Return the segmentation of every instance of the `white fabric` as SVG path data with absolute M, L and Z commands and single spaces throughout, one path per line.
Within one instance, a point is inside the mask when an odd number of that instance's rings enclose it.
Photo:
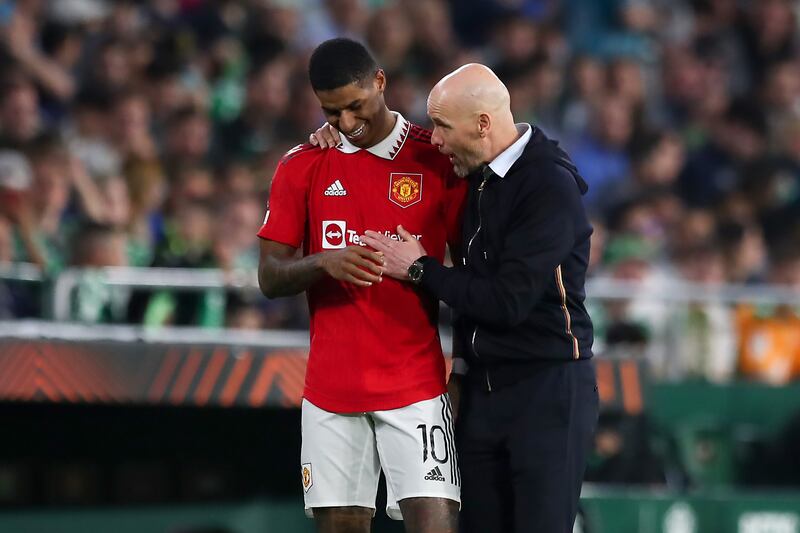
M 303 482 L 306 514 L 311 517 L 313 507 L 356 506 L 374 508 L 381 468 L 387 480 L 387 515 L 396 520 L 402 520 L 398 502 L 403 499 L 413 497 L 427 497 L 444 498 L 460 502 L 460 483 L 453 434 L 453 417 L 448 395 L 444 394 L 437 397 L 397 409 L 365 413 L 341 414 L 325 411 L 304 399 L 301 406 L 302 421 L 301 476 L 304 469 L 308 471 L 307 483 Z M 420 426 L 425 425 L 425 441 Z
M 402 147 L 407 137 L 411 125 L 400 113 L 392 111 L 391 113 L 396 117 L 395 125 L 389 135 L 375 145 L 365 149 L 369 152 L 379 157 L 389 160 L 393 160 Z M 337 148 L 344 153 L 354 153 L 362 149 L 348 141 L 344 134 L 340 133 L 340 137 L 341 141 Z
M 517 123 L 516 127 L 519 134 L 519 138 L 505 150 L 498 155 L 489 165 L 490 169 L 501 178 L 505 177 L 511 167 L 523 153 L 524 149 L 531 137 L 532 133 L 532 127 L 527 123 Z

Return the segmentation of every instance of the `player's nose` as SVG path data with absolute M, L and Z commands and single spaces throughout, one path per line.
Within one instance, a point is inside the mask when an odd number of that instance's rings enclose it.
M 358 127 L 357 121 L 355 117 L 352 113 L 346 112 L 342 112 L 342 113 L 339 119 L 339 124 L 340 130 L 346 133 L 350 133 Z

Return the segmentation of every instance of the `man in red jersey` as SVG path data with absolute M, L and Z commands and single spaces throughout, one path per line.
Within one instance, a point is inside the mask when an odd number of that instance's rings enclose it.
M 437 326 L 438 303 L 406 284 L 382 276 L 382 257 L 361 245 L 359 236 L 371 229 L 395 239 L 398 221 L 425 245 L 427 252 L 442 261 L 447 243 L 457 243 L 466 186 L 453 172 L 449 162 L 430 142 L 430 133 L 389 110 L 384 103 L 385 75 L 362 45 L 346 39 L 334 39 L 321 44 L 310 57 L 309 78 L 329 123 L 344 135 L 335 151 L 302 144 L 289 151 L 278 165 L 273 179 L 267 216 L 258 236 L 262 237 L 258 284 L 268 298 L 307 292 L 311 317 L 311 342 L 302 407 L 302 434 L 301 467 L 306 509 L 313 513 L 320 532 L 369 532 L 381 468 L 387 478 L 388 516 L 404 519 L 406 532 L 456 533 L 460 497 L 460 481 L 453 438 L 453 419 L 445 382 L 445 368 Z M 303 258 L 295 257 L 302 244 Z

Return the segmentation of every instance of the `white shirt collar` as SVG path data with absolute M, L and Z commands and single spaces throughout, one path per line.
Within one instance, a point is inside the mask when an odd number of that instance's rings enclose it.
M 520 137 L 505 150 L 498 155 L 494 160 L 489 163 L 491 170 L 501 178 L 505 177 L 511 167 L 523 153 L 524 149 L 532 135 L 532 128 L 530 124 L 526 123 L 517 123 L 516 127 Z
M 375 145 L 365 149 L 369 152 L 384 159 L 393 160 L 399 152 L 403 145 L 407 137 L 411 124 L 400 113 L 392 111 L 391 113 L 397 118 L 394 127 L 387 137 Z M 350 143 L 343 134 L 340 133 L 341 141 L 337 148 L 344 153 L 354 153 L 360 150 L 360 148 Z

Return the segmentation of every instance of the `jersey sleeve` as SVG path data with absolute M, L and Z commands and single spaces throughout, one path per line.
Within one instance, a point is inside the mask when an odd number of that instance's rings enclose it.
M 453 255 L 460 254 L 462 242 L 462 223 L 463 213 L 466 202 L 468 187 L 468 181 L 455 175 L 451 168 L 448 168 L 445 181 L 446 185 L 445 196 L 445 222 L 447 230 L 447 242 Z
M 271 240 L 299 248 L 304 239 L 307 216 L 307 206 L 308 190 L 310 181 L 309 170 L 305 165 L 295 164 L 294 160 L 284 161 L 278 164 L 273 177 L 267 210 L 263 225 L 257 234 L 261 239 Z

